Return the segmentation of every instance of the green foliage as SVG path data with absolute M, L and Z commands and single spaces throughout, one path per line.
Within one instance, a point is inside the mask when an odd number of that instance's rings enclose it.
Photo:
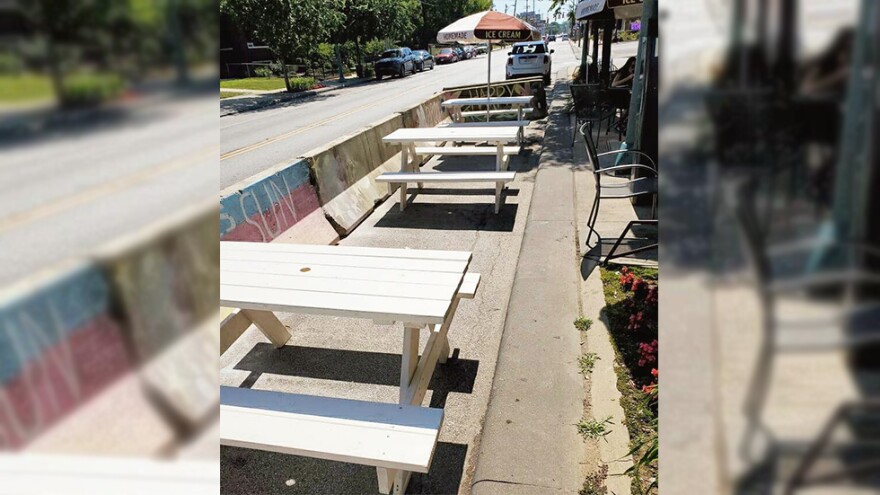
M 221 10 L 232 15 L 243 29 L 254 34 L 258 39 L 267 44 L 283 64 L 299 56 L 308 56 L 310 51 L 317 45 L 339 29 L 344 19 L 341 13 L 342 0 L 221 0 Z
M 31 102 L 43 100 L 51 100 L 52 96 L 52 88 L 49 78 L 41 75 L 27 74 L 22 74 L 18 75 L 0 75 L 0 103 L 10 103 Z
M 655 386 L 647 392 L 637 387 L 639 383 L 643 383 L 649 376 L 634 375 L 634 371 L 642 370 L 636 365 L 638 334 L 627 328 L 632 311 L 628 307 L 627 302 L 633 293 L 625 291 L 621 283 L 621 273 L 612 269 L 601 268 L 601 273 L 606 305 L 604 312 L 608 321 L 617 363 L 614 369 L 617 376 L 617 387 L 621 394 L 620 402 L 625 414 L 624 421 L 630 435 L 631 454 L 636 465 L 628 473 L 632 479 L 632 492 L 636 494 L 656 494 L 657 463 L 656 458 L 659 449 L 652 449 L 657 443 L 658 434 L 657 423 L 657 396 L 659 387 Z M 629 272 L 642 279 L 655 283 L 659 280 L 659 270 L 652 268 L 628 267 Z
M 594 419 L 582 419 L 576 426 L 579 434 L 580 434 L 586 438 L 593 439 L 603 438 L 612 431 L 606 426 L 614 424 L 610 415 L 603 420 L 601 421 Z
M 600 360 L 597 354 L 592 352 L 580 356 L 578 365 L 579 363 L 580 372 L 585 375 L 592 372 L 596 361 Z
M 310 89 L 316 85 L 316 80 L 312 77 L 298 77 L 289 79 L 291 91 L 296 92 L 301 91 L 305 91 Z
M 601 464 L 594 473 L 587 476 L 583 485 L 578 495 L 607 495 L 608 491 L 605 484 L 608 474 L 608 468 L 607 464 Z
M 637 41 L 639 36 L 639 32 L 623 31 L 618 31 L 617 36 L 618 40 L 622 42 L 629 41 Z
M 125 86 L 120 77 L 114 74 L 77 74 L 65 78 L 64 85 L 63 105 L 68 106 L 85 106 L 94 105 L 119 96 Z
M 579 331 L 583 332 L 588 331 L 591 327 L 593 323 L 592 319 L 580 317 L 574 321 L 574 325 Z
M 433 0 L 421 2 L 421 22 L 417 32 L 417 46 L 425 46 L 429 43 L 436 43 L 436 35 L 438 31 L 455 21 L 468 15 L 492 9 L 492 0 Z
M 264 67 L 260 66 L 262 67 L 257 67 L 254 71 L 254 73 L 258 76 L 267 78 L 272 76 L 273 74 L 273 70 L 269 67 Z

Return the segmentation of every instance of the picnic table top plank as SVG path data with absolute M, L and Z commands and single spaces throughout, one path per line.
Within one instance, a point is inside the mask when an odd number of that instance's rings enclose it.
M 227 285 L 221 279 L 220 294 L 220 306 L 266 311 L 273 311 L 359 318 L 387 321 L 400 321 L 424 324 L 441 324 L 452 300 L 437 300 L 406 297 L 370 296 L 355 294 L 344 294 L 298 290 Z
M 483 141 L 498 142 L 516 141 L 520 128 L 516 126 L 503 126 L 501 127 L 444 127 L 422 128 L 401 128 L 384 137 L 383 142 L 390 143 L 442 141 L 479 142 Z
M 488 98 L 484 97 L 466 98 L 458 98 L 446 100 L 441 103 L 442 106 L 476 106 L 499 105 L 523 105 L 530 104 L 533 100 L 535 96 L 508 96 L 506 97 L 498 97 Z
M 454 251 L 394 248 L 384 248 L 345 246 L 336 246 L 278 243 L 250 243 L 244 242 L 222 241 L 220 245 L 222 250 L 252 250 L 257 249 L 265 251 L 271 251 L 295 253 L 328 254 L 344 254 L 362 256 L 393 257 L 398 258 L 427 259 L 467 261 L 471 259 L 471 253 L 466 251 Z
M 251 251 L 245 250 L 227 251 L 221 250 L 221 260 L 235 260 L 246 261 L 255 259 L 261 261 L 273 261 L 282 263 L 295 262 L 307 265 L 371 268 L 404 269 L 416 269 L 422 271 L 433 271 L 457 273 L 462 272 L 468 266 L 468 261 L 430 260 L 406 259 L 378 257 L 368 257 L 352 255 L 315 254 L 307 253 L 290 253 L 271 251 Z
M 220 260 L 221 273 L 243 272 L 252 273 L 262 273 L 284 275 L 292 275 L 306 279 L 326 278 L 359 281 L 392 282 L 435 285 L 454 284 L 462 277 L 456 273 L 433 272 L 417 270 L 393 270 L 377 268 L 364 268 L 321 266 L 291 262 L 287 263 L 254 261 Z M 302 268 L 310 268 L 303 273 Z
M 456 287 L 450 284 L 439 285 L 413 284 L 394 282 L 361 281 L 346 279 L 311 278 L 299 277 L 295 275 L 282 275 L 262 273 L 230 272 L 223 274 L 223 284 L 230 286 L 286 289 L 314 292 L 348 294 L 358 294 L 367 296 L 409 297 L 417 290 L 419 298 L 442 300 L 449 300 L 454 296 Z
M 367 248 L 362 251 L 355 246 L 342 249 L 332 246 L 281 246 L 259 243 L 221 243 L 220 303 L 224 306 L 244 309 L 303 313 L 433 324 L 442 322 L 461 283 L 470 261 L 470 253 L 431 251 L 421 254 L 416 251 L 392 249 Z

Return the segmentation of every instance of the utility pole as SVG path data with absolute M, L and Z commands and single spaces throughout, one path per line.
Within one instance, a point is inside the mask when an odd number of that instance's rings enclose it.
M 515 17 L 517 12 L 517 0 L 514 0 L 513 12 L 513 16 Z

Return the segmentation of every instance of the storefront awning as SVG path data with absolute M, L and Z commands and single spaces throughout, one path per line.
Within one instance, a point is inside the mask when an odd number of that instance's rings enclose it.
M 595 14 L 602 12 L 606 8 L 613 11 L 615 18 L 622 19 L 640 17 L 642 12 L 643 4 L 643 0 L 583 0 L 577 4 L 575 14 L 576 20 L 583 20 Z

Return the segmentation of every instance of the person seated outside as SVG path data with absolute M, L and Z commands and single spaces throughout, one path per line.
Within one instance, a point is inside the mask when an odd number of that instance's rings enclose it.
M 631 87 L 635 72 L 636 64 L 636 57 L 630 57 L 626 62 L 616 73 L 611 83 L 611 87 Z

